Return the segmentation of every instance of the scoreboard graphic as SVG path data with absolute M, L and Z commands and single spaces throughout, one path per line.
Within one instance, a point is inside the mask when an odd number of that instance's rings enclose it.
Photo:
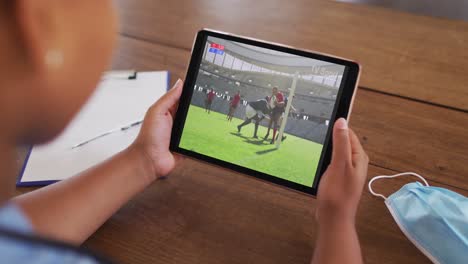
M 214 43 L 211 43 L 209 50 L 209 52 L 220 55 L 223 55 L 224 53 L 224 48 L 226 48 L 222 45 Z

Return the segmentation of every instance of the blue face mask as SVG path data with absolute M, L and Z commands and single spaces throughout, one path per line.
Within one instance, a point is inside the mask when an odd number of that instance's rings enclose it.
M 378 176 L 371 179 L 368 186 L 371 193 L 375 196 L 382 197 L 385 201 L 386 205 L 399 227 L 411 242 L 434 263 L 449 264 L 468 264 L 468 198 L 456 193 L 443 188 L 431 187 L 423 177 L 414 173 L 409 172 L 388 176 Z M 376 193 L 372 190 L 372 183 L 376 180 L 383 178 L 394 178 L 405 175 L 412 175 L 420 178 L 424 183 L 424 185 L 419 182 L 408 183 L 387 198 L 384 195 Z

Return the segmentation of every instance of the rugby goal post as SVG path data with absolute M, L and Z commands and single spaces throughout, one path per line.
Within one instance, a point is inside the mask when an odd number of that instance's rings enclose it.
M 292 103 L 296 88 L 298 79 L 299 77 L 299 73 L 295 72 L 292 83 L 290 92 L 289 93 L 288 100 L 284 114 L 284 116 L 282 119 L 278 136 L 278 140 L 276 140 L 276 149 L 279 149 L 281 144 L 284 132 L 284 131 L 288 118 Z

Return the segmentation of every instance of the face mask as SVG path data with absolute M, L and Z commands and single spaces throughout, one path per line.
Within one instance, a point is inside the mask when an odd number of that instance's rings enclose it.
M 385 201 L 386 205 L 397 224 L 409 240 L 424 254 L 434 263 L 449 264 L 468 264 L 468 198 L 456 193 L 443 188 L 429 186 L 426 180 L 421 176 L 415 173 L 408 172 L 389 176 L 378 176 L 371 179 L 368 185 L 369 191 L 375 196 L 382 197 Z M 405 185 L 399 190 L 388 197 L 388 198 L 381 194 L 375 193 L 372 189 L 372 183 L 376 180 L 384 178 L 394 178 L 405 175 L 412 175 L 420 178 L 423 183 L 417 182 L 409 183 Z

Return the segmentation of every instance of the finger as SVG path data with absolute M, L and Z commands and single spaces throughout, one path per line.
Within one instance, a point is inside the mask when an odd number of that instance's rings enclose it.
M 349 131 L 347 121 L 343 118 L 339 118 L 335 123 L 333 129 L 333 143 L 332 158 L 331 165 L 339 166 L 340 165 L 344 165 L 351 162 L 351 146 L 349 138 Z
M 364 150 L 361 144 L 359 139 L 353 130 L 351 128 L 349 129 L 351 146 L 352 154 L 357 154 L 361 155 L 364 154 Z
M 174 105 L 178 102 L 182 92 L 183 82 L 180 78 L 175 84 L 172 89 L 171 89 L 163 96 L 156 102 L 155 107 L 159 109 L 161 113 L 162 112 L 166 112 L 167 111 Z
M 353 165 L 362 168 L 368 163 L 368 157 L 363 148 L 358 137 L 352 129 L 349 129 L 350 133 L 350 140 L 352 152 L 352 155 Z
M 179 103 L 177 101 L 177 103 L 170 107 L 169 110 L 170 113 L 173 119 L 175 119 L 175 117 L 178 107 Z

